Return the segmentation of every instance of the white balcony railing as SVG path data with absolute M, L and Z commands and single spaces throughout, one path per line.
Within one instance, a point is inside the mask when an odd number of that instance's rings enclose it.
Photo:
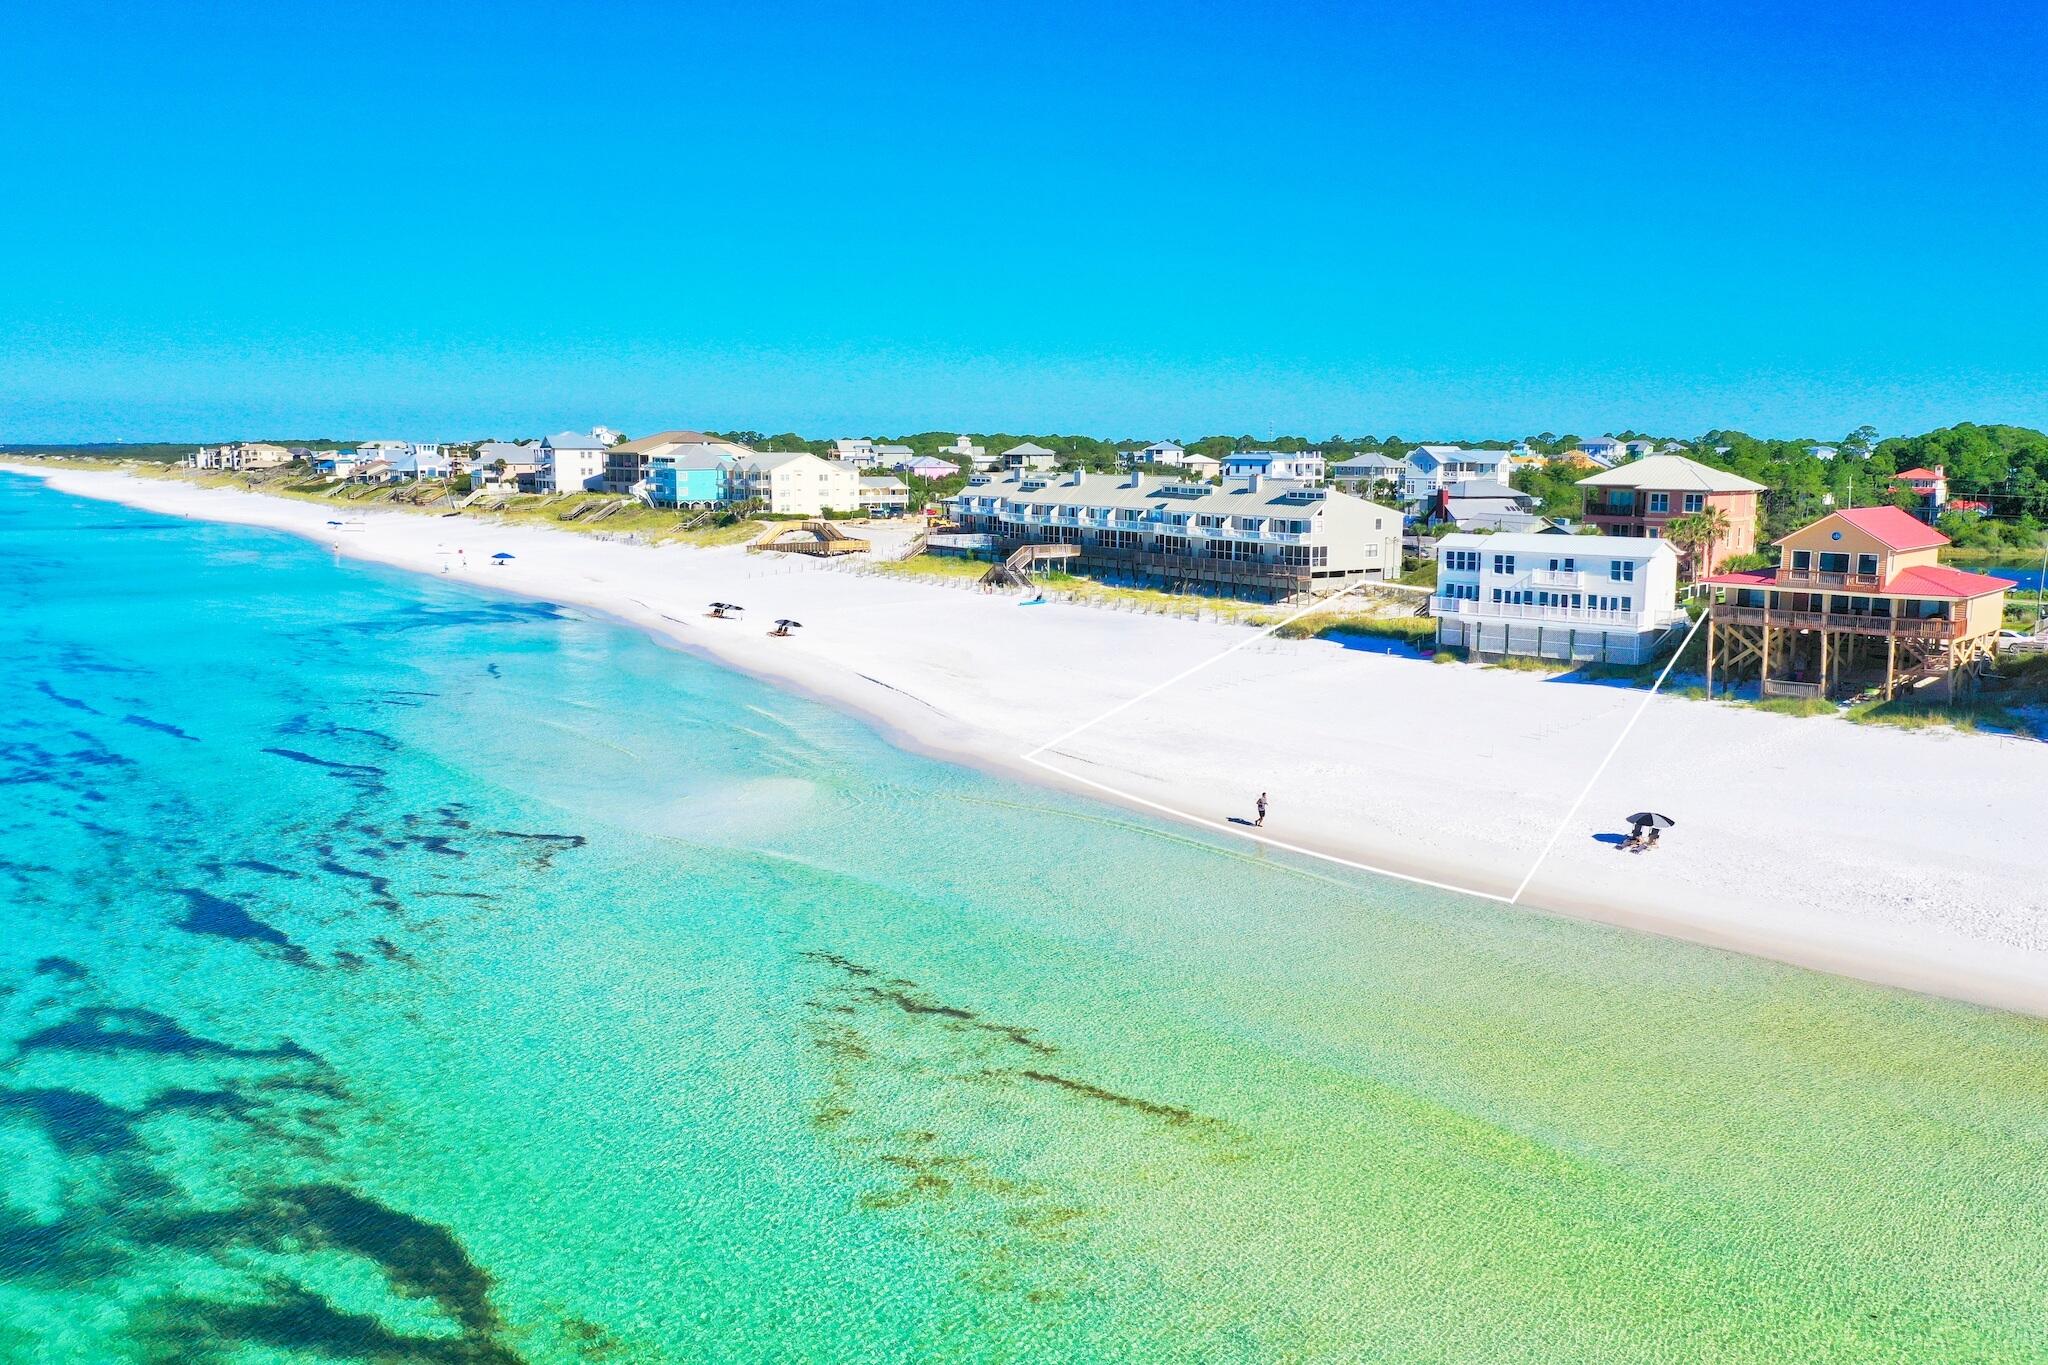
M 1653 630 L 1666 624 L 1679 613 L 1663 615 L 1625 611 L 1550 605 L 1494 603 L 1431 597 L 1431 613 L 1436 616 L 1611 626 L 1618 626 L 1638 630 Z

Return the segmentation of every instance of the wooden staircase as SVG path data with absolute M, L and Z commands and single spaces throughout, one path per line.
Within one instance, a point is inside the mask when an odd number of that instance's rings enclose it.
M 991 566 L 981 579 L 982 584 L 998 587 L 1006 586 L 1029 587 L 1034 585 L 1034 573 L 1048 563 L 1063 563 L 1079 556 L 1081 547 L 1070 544 L 1035 544 L 1019 547 L 1002 562 Z

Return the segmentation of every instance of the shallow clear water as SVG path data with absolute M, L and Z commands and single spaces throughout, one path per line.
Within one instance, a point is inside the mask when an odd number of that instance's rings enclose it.
M 0 782 L 8 810 L 0 882 L 0 1358 L 29 1360 L 1389 1360 L 2040 1359 L 2048 1336 L 2048 1033 L 2036 1023 L 1304 866 L 894 751 L 859 724 L 579 614 L 347 563 L 292 538 L 131 513 L 0 476 Z

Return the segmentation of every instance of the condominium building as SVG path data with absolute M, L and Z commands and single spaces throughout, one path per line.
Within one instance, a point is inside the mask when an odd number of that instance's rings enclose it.
M 1214 485 L 1136 471 L 1123 475 L 1023 471 L 975 476 L 948 507 L 961 532 L 986 538 L 986 549 L 1003 556 L 1030 545 L 1079 546 L 1078 567 L 1085 571 L 1272 600 L 1333 588 L 1364 578 L 1396 578 L 1400 572 L 1401 514 L 1337 491 L 1251 477 Z
M 1627 664 L 1643 663 L 1686 617 L 1677 604 L 1677 555 L 1668 543 L 1646 538 L 1576 536 L 1552 533 L 1453 534 L 1438 541 L 1438 587 L 1431 603 L 1441 645 L 1466 648 L 1476 655 L 1508 655 Z
M 770 514 L 816 516 L 828 510 L 851 512 L 860 509 L 859 469 L 839 461 L 828 461 L 806 452 L 748 452 L 729 465 L 726 496 L 732 501 L 758 502 Z

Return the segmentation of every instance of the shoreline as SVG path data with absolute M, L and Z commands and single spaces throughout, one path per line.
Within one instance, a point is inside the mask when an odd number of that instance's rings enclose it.
M 843 573 L 800 556 L 749 556 L 744 549 L 620 544 L 551 529 L 395 511 L 353 511 L 363 530 L 335 536 L 322 504 L 125 472 L 0 464 L 62 492 L 179 516 L 286 531 L 356 559 L 581 608 L 766 683 L 856 714 L 901 749 L 1223 835 L 1245 835 L 1227 821 L 1263 784 L 1278 790 L 1269 838 L 1293 856 L 1324 857 L 1419 882 L 1453 884 L 1506 900 L 1642 692 L 1381 656 L 1328 641 L 1264 641 L 1045 754 L 1053 769 L 1023 759 L 1036 745 L 1246 638 L 1252 627 L 1133 616 L 1062 604 L 1019 615 L 1008 598 Z M 1946 788 L 1912 793 L 1963 817 L 2026 801 L 2048 775 L 2048 749 L 2034 741 L 1869 730 L 1659 697 L 1515 907 L 1670 937 L 1864 981 L 2048 1017 L 2048 891 L 1995 830 L 1950 842 L 1914 802 L 1871 789 L 1854 764 Z M 1598 834 L 1642 804 L 1686 813 L 1666 849 L 1617 859 Z M 1755 770 L 1843 784 L 1832 815 L 1756 780 Z M 706 597 L 779 602 L 728 622 L 698 617 Z M 760 623 L 781 613 L 811 621 L 796 638 L 769 641 Z M 485 556 L 499 543 L 520 557 L 487 569 Z

